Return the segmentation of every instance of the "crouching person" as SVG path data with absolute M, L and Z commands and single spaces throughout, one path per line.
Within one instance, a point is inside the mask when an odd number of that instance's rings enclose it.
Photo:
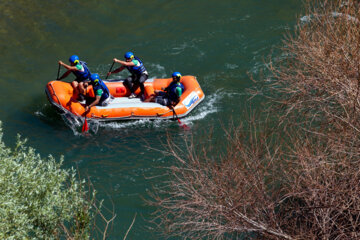
M 100 78 L 98 74 L 91 74 L 90 78 L 90 83 L 93 87 L 94 92 L 95 96 L 95 100 L 90 104 L 85 107 L 85 111 L 91 110 L 90 109 L 90 108 L 97 105 L 100 106 L 105 106 L 109 104 L 112 98 L 110 94 L 109 90 L 102 80 Z M 89 83 L 85 83 L 87 87 L 88 84 Z
M 182 77 L 180 73 L 175 71 L 172 75 L 172 81 L 168 87 L 163 90 L 165 91 L 160 91 L 156 90 L 155 92 L 155 96 L 153 96 L 145 100 L 145 102 L 154 102 L 158 103 L 162 105 L 171 107 L 177 105 L 183 92 L 184 92 L 184 87 L 182 83 L 180 83 L 181 77 Z

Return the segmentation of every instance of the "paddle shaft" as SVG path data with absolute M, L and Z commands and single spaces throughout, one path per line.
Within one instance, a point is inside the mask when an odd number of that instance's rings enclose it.
M 187 125 L 182 123 L 176 113 L 173 107 L 171 107 L 171 108 L 173 112 L 173 114 L 176 118 L 180 126 L 185 129 L 188 130 L 189 128 Z
M 89 113 L 90 109 L 89 107 L 89 110 L 84 112 L 84 118 L 85 116 L 84 122 L 82 128 L 82 132 L 87 132 L 88 130 L 88 126 L 87 119 L 86 115 L 88 111 Z M 85 96 L 87 92 L 87 87 L 86 85 L 85 92 Z
M 61 65 L 59 63 L 58 67 L 57 78 L 57 81 L 59 79 L 60 69 Z
M 111 71 L 115 63 L 114 60 L 108 72 L 112 72 Z M 108 76 L 108 74 L 106 77 L 107 80 Z
M 173 107 L 171 108 L 173 112 L 173 114 L 176 118 L 180 125 L 181 123 L 181 122 L 175 111 Z

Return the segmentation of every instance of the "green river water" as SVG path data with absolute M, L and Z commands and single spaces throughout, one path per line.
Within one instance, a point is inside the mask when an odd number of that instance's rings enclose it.
M 207 0 L 135 0 L 131 1 L 119 0 L 76 0 L 72 1 L 50 0 L 45 1 L 27 0 L 1 0 L 0 5 L 0 82 L 2 89 L 0 97 L 0 119 L 3 124 L 5 143 L 10 146 L 14 145 L 17 132 L 29 140 L 29 145 L 35 148 L 44 157 L 51 154 L 57 158 L 64 154 L 65 159 L 64 168 L 77 167 L 82 177 L 89 176 L 99 193 L 99 198 L 103 198 L 110 209 L 112 200 L 117 216 L 109 239 L 122 239 L 136 212 L 138 217 L 127 239 L 160 239 L 149 227 L 147 221 L 153 209 L 145 204 L 143 200 L 154 185 L 158 184 L 157 179 L 148 179 L 147 176 L 163 175 L 161 167 L 170 165 L 174 160 L 151 148 L 162 150 L 167 133 L 179 140 L 185 135 L 192 134 L 196 143 L 205 136 L 209 129 L 214 129 L 209 144 L 219 142 L 224 138 L 223 129 L 230 120 L 241 121 L 247 105 L 245 89 L 252 86 L 248 73 L 257 75 L 264 67 L 264 60 L 275 46 L 279 46 L 286 31 L 293 28 L 301 13 L 301 0 L 225 0 L 221 1 Z M 205 100 L 183 121 L 192 128 L 190 132 L 185 132 L 173 121 L 141 121 L 106 123 L 100 125 L 96 134 L 84 137 L 74 132 L 48 102 L 44 90 L 46 83 L 57 76 L 58 60 L 67 61 L 70 55 L 76 54 L 87 63 L 91 71 L 104 77 L 114 57 L 121 59 L 125 51 L 132 51 L 143 60 L 151 78 L 168 77 L 174 71 L 196 76 L 206 96 Z M 129 74 L 125 71 L 117 76 L 125 77 Z M 74 76 L 69 76 L 66 80 L 70 81 Z

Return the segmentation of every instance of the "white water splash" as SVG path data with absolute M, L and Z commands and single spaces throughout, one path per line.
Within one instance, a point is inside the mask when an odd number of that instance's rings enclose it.
M 149 67 L 156 70 L 160 72 L 164 72 L 163 73 L 165 72 L 165 67 L 160 65 L 160 64 L 151 63 L 147 65 L 151 66 Z
M 34 111 L 35 116 L 40 117 L 46 117 L 46 115 L 40 111 L 36 111 L 35 113 Z
M 195 113 L 190 114 L 190 116 L 184 118 L 181 120 L 187 124 L 193 124 L 193 122 L 203 119 L 207 116 L 211 114 L 215 113 L 219 110 L 221 103 L 220 103 L 222 99 L 226 94 L 222 89 L 218 89 L 215 93 L 208 96 L 205 99 L 198 107 L 198 109 L 194 109 Z
M 353 22 L 357 24 L 359 24 L 360 22 L 358 19 L 348 14 L 341 13 L 337 12 L 332 12 L 332 13 L 328 15 L 334 17 L 332 18 L 344 17 L 348 20 Z M 307 24 L 311 22 L 313 20 L 319 19 L 319 18 L 327 15 L 319 14 L 315 14 L 313 15 L 306 15 L 300 18 L 300 22 L 303 24 Z
M 100 121 L 99 126 L 104 128 L 121 129 L 137 128 L 146 127 L 154 127 L 156 128 L 160 127 L 164 127 L 164 121 L 162 120 L 156 120 L 143 119 L 139 120 L 131 120 L 127 121 L 109 122 L 101 122 Z
M 80 127 L 82 126 L 82 122 L 80 122 L 80 120 L 76 118 L 71 114 L 67 113 L 63 113 L 61 114 L 60 114 L 62 118 L 65 123 L 73 132 L 75 136 L 79 136 L 82 134 L 79 131 Z
M 167 50 L 170 56 L 171 55 L 179 55 L 183 53 L 187 50 L 190 50 L 194 52 L 194 55 L 198 57 L 199 58 L 203 58 L 201 57 L 205 56 L 205 52 L 199 49 L 201 48 L 198 47 L 198 43 L 204 41 L 204 39 L 200 38 L 196 39 L 190 39 L 190 40 L 174 46 L 170 47 L 171 48 Z
M 240 67 L 236 64 L 226 63 L 225 63 L 225 67 L 228 69 L 234 70 L 235 69 Z

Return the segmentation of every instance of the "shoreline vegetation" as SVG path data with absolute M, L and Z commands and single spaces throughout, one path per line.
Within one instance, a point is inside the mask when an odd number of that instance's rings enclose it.
M 95 239 L 106 239 L 108 232 L 112 225 L 113 221 L 116 216 L 113 210 L 112 211 L 103 206 L 102 201 L 99 202 L 96 198 L 96 192 L 90 181 L 78 179 L 75 169 L 65 170 L 60 168 L 63 162 L 63 157 L 58 163 L 51 155 L 46 159 L 41 158 L 39 154 L 36 154 L 35 149 L 26 146 L 26 140 L 22 140 L 19 135 L 16 146 L 13 150 L 6 147 L 2 139 L 2 130 L 0 121 L 0 235 L 0 239 L 61 239 L 74 240 Z
M 166 169 L 170 180 L 155 188 L 149 201 L 150 205 L 157 207 L 153 221 L 166 237 L 178 237 L 189 239 L 251 238 L 256 239 L 360 239 L 360 171 L 359 167 L 360 153 L 360 26 L 360 6 L 358 1 L 328 1 L 307 1 L 305 6 L 306 12 L 305 17 L 300 18 L 294 32 L 287 34 L 283 42 L 280 56 L 271 56 L 267 65 L 269 73 L 264 79 L 255 81 L 255 87 L 249 90 L 252 94 L 252 98 L 262 98 L 265 111 L 258 113 L 250 113 L 250 118 L 242 123 L 234 123 L 227 132 L 226 153 L 213 154 L 211 146 L 195 144 L 190 140 L 185 140 L 187 149 L 182 150 L 170 140 L 168 153 L 176 159 L 176 164 Z

